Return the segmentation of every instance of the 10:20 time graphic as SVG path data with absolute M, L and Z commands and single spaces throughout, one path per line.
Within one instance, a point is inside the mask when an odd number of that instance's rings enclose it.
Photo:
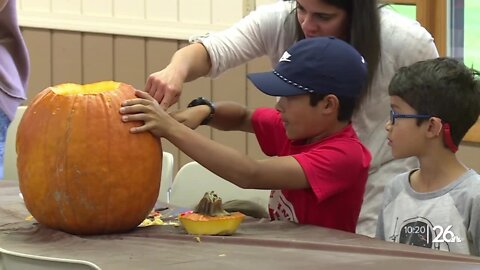
M 406 226 L 402 228 L 406 234 L 426 234 L 426 242 L 430 244 L 430 240 L 434 243 L 440 243 L 444 242 L 448 243 L 461 242 L 461 238 L 453 233 L 451 229 L 453 225 L 450 225 L 445 228 L 441 226 L 437 225 L 432 228 L 429 226 Z M 433 239 L 429 239 L 432 237 L 433 235 Z

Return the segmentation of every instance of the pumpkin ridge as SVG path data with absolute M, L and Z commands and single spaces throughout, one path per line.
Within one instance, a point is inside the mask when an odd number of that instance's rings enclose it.
M 63 171 L 55 170 L 59 174 L 57 178 L 63 186 L 63 196 L 68 199 L 63 202 L 69 206 L 68 210 L 72 208 L 71 196 L 64 195 L 68 191 L 69 195 L 72 188 L 72 184 L 69 180 L 70 171 L 75 168 L 71 167 L 69 156 L 71 150 L 69 146 L 71 142 L 72 138 L 73 129 L 72 125 L 72 121 L 73 117 L 78 105 L 78 96 L 73 96 L 72 107 L 73 109 L 67 111 L 66 118 L 65 140 L 62 140 L 63 146 L 59 148 L 60 152 L 57 156 L 59 156 L 61 160 L 57 160 L 57 169 L 60 164 Z M 78 226 L 79 222 L 76 215 L 73 213 L 65 213 L 63 205 L 60 209 L 63 216 L 64 223 L 62 229 L 68 228 L 68 226 Z M 72 98 L 65 97 L 69 102 Z
M 32 175 L 29 182 L 34 181 L 34 184 L 30 187 L 33 189 L 35 189 L 38 175 Z M 53 96 L 47 95 L 49 94 L 48 91 L 45 93 L 45 97 L 50 99 L 50 102 L 54 102 L 55 97 Z M 44 114 L 49 113 L 44 109 L 42 107 L 43 111 L 39 113 L 37 111 L 37 116 L 41 114 Z M 45 148 L 44 153 L 48 153 L 49 146 L 46 143 L 44 146 Z M 49 124 L 47 125 L 45 125 L 44 133 L 42 134 L 48 134 L 48 128 Z M 50 211 L 46 210 L 46 214 L 47 214 L 51 216 L 52 214 Z M 41 203 L 45 203 L 45 200 L 47 200 L 47 198 L 42 198 L 43 202 Z M 48 190 L 48 187 L 44 186 L 43 188 Z M 35 127 L 36 128 L 40 127 L 39 126 L 38 123 Z M 50 123 L 50 118 L 48 118 L 48 123 Z M 54 103 L 53 103 L 51 104 L 56 104 Z M 48 164 L 45 165 L 48 166 Z M 44 172 L 41 173 L 44 174 Z
M 107 151 L 108 155 L 106 167 L 107 167 L 107 171 L 118 170 L 122 168 L 115 168 L 111 161 L 116 158 L 112 154 L 113 151 L 110 151 L 110 149 L 115 149 L 115 145 L 118 144 L 117 140 L 121 140 L 121 143 L 125 144 L 129 143 L 129 140 L 123 140 L 122 134 L 116 134 L 115 131 L 111 127 L 112 125 L 112 121 L 122 121 L 119 119 L 112 120 L 112 111 L 115 111 L 115 108 L 120 108 L 120 105 L 115 103 L 116 98 L 107 99 L 106 93 L 100 93 L 102 101 L 102 110 L 104 111 L 104 115 L 108 115 L 105 120 L 107 126 L 109 134 L 105 134 L 107 137 L 108 142 L 107 145 Z M 105 210 L 110 209 L 111 207 L 115 208 L 115 201 L 120 195 L 117 193 L 120 191 L 113 189 L 116 187 L 112 186 L 112 181 L 110 178 L 110 173 L 105 179 L 101 180 L 106 182 L 103 184 L 108 186 L 108 191 Z M 119 213 L 125 209 L 118 207 L 118 210 L 110 213 L 106 212 L 105 215 L 107 224 L 113 224 L 109 229 L 115 229 L 115 220 L 120 217 Z M 120 84 L 117 89 L 112 92 L 115 97 L 120 88 L 122 84 Z M 128 176 L 122 175 L 118 181 L 126 181 L 123 180 Z
M 55 155 L 57 158 L 55 159 L 54 166 L 56 168 L 55 172 L 58 176 L 53 179 L 57 179 L 57 182 L 55 186 L 60 186 L 60 190 L 53 190 L 50 188 L 49 192 L 53 195 L 53 199 L 54 199 L 57 206 L 60 209 L 59 214 L 65 217 L 61 220 L 67 221 L 68 220 L 65 215 L 64 209 L 63 205 L 58 205 L 58 200 L 61 200 L 61 197 L 63 197 L 63 193 L 62 190 L 65 190 L 64 184 L 62 181 L 58 181 L 62 178 L 59 171 L 59 163 L 63 165 L 67 162 L 59 162 L 59 158 L 65 158 L 66 150 L 62 151 L 58 151 Z M 49 114 L 51 115 L 55 115 L 54 110 L 51 109 L 52 104 L 56 104 L 62 101 L 58 101 L 59 97 L 51 95 L 49 92 L 47 97 L 52 97 L 49 105 L 44 110 L 45 115 Z M 46 126 L 50 126 L 51 127 L 55 125 L 51 122 L 55 122 L 51 120 L 56 120 L 52 117 L 45 117 L 48 122 Z M 62 224 L 59 224 L 60 228 L 67 226 L 64 221 Z M 49 149 L 52 145 L 47 145 L 46 153 L 48 153 Z M 46 130 L 46 134 L 50 134 L 51 130 Z M 65 172 L 66 169 L 62 167 L 62 171 Z
M 113 167 L 111 161 L 111 151 L 113 139 L 108 140 L 108 138 L 114 138 L 118 135 L 116 134 L 106 134 L 107 138 L 107 156 L 108 154 L 107 161 L 107 171 L 113 170 L 116 169 L 111 167 Z M 110 224 L 112 221 L 113 215 L 109 214 L 107 209 L 110 209 L 111 201 L 111 199 L 108 199 L 106 203 L 105 213 L 104 214 L 106 218 L 106 224 Z M 108 102 L 108 101 L 105 96 L 104 93 L 100 93 L 101 97 L 101 101 L 102 99 L 104 101 L 102 105 L 103 109 L 105 112 L 105 114 L 109 114 L 109 110 L 107 106 L 105 106 L 105 101 Z M 108 127 L 107 129 L 110 133 L 111 131 L 111 124 L 109 120 L 108 122 L 109 117 L 107 117 L 107 121 L 106 122 Z M 113 192 L 111 187 L 109 187 L 107 197 L 110 198 L 115 194 L 110 194 Z M 110 186 L 111 181 L 107 180 L 108 185 L 109 184 Z M 104 227 L 104 232 L 108 229 Z M 107 179 L 103 179 L 100 181 L 103 181 Z

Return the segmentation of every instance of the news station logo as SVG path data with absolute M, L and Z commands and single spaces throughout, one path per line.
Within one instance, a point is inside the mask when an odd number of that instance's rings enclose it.
M 453 229 L 453 225 L 444 226 L 434 225 L 428 220 L 422 217 L 415 217 L 404 221 L 400 226 L 393 230 L 395 232 L 390 238 L 392 241 L 411 245 L 441 250 L 449 251 L 450 249 L 449 245 L 452 243 L 459 243 L 463 241 L 460 236 L 456 235 Z

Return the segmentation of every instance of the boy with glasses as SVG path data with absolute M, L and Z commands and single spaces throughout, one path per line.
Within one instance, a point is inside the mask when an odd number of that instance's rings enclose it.
M 480 83 L 477 77 L 480 72 L 468 68 L 461 62 L 447 57 L 419 62 L 399 70 L 390 83 L 391 109 L 390 120 L 386 125 L 388 136 L 388 142 L 391 147 L 394 158 L 418 157 L 420 168 L 398 175 L 385 190 L 383 208 L 380 214 L 377 229 L 377 237 L 389 241 L 465 254 L 480 255 L 480 189 L 480 176 L 473 170 L 468 168 L 457 159 L 455 153 L 462 138 L 479 117 L 480 111 Z

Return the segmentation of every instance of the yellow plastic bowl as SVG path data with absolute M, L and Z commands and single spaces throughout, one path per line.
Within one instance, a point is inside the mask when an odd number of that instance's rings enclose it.
M 187 232 L 188 234 L 197 235 L 232 235 L 237 229 L 240 224 L 244 219 L 245 215 L 239 212 L 235 212 L 228 216 L 213 217 L 195 213 L 183 214 L 179 216 L 179 220 Z

